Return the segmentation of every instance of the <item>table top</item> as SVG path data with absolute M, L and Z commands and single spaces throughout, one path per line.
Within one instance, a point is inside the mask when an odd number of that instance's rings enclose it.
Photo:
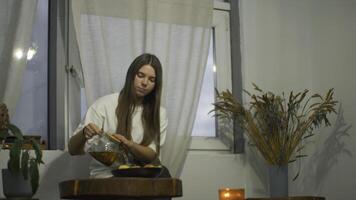
M 270 198 L 248 198 L 245 200 L 325 200 L 325 197 L 315 196 L 295 196 L 291 197 L 286 197 Z
M 178 197 L 182 196 L 182 184 L 181 180 L 174 178 L 150 178 L 128 177 L 113 177 L 115 178 L 99 179 L 92 179 L 70 180 L 59 183 L 60 197 L 64 199 L 89 199 L 93 198 L 98 199 L 119 199 L 124 197 L 135 198 L 145 198 L 156 197 L 160 198 L 165 197 Z
M 38 200 L 40 199 L 26 198 L 13 198 L 9 199 L 5 198 L 0 198 L 0 200 Z

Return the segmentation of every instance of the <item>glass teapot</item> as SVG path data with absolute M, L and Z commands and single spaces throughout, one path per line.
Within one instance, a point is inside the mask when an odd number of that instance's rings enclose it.
M 88 145 L 87 152 L 94 158 L 98 161 L 107 166 L 114 167 L 116 167 L 123 164 L 129 164 L 130 157 L 131 157 L 127 149 L 121 142 L 117 140 L 111 135 L 107 133 L 102 133 L 101 135 L 97 135 L 95 136 L 90 140 L 88 140 L 86 145 Z

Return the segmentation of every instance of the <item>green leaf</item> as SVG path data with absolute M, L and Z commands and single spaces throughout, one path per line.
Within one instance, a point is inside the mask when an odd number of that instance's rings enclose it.
M 8 128 L 14 136 L 18 139 L 23 140 L 23 135 L 20 129 L 16 126 L 12 124 L 8 124 Z
M 298 173 L 294 176 L 293 181 L 295 181 L 299 176 L 300 172 L 298 170 Z
M 262 90 L 254 83 L 252 83 L 253 86 L 256 91 L 263 92 L 263 90 Z
M 35 159 L 31 159 L 30 162 L 30 168 L 29 172 L 30 172 L 31 185 L 32 189 L 32 193 L 35 194 L 38 188 L 39 184 L 39 172 L 38 165 Z
M 249 96 L 251 96 L 251 93 L 244 89 L 243 88 L 243 92 L 244 92 Z
M 315 135 L 311 133 L 307 135 L 302 138 L 305 139 L 313 136 Z
M 300 158 L 307 157 L 307 155 L 297 155 L 296 158 Z
M 39 163 L 45 164 L 44 163 L 42 160 L 42 152 L 40 148 L 40 145 L 33 139 L 30 140 L 30 141 L 32 145 L 35 152 L 36 158 L 36 162 Z
M 21 169 L 24 179 L 27 180 L 28 178 L 28 164 L 30 156 L 29 155 L 29 151 L 25 151 L 22 153 L 21 164 Z
M 23 141 L 18 139 L 15 139 L 14 143 L 11 145 L 10 152 L 10 157 L 8 163 L 8 169 L 12 172 L 19 172 L 20 168 L 20 160 L 22 144 Z
M 7 129 L 1 129 L 0 132 L 0 140 L 2 140 L 9 136 L 10 136 L 10 135 Z
M 322 99 L 321 95 L 317 94 L 315 94 L 310 97 L 312 98 L 318 98 Z

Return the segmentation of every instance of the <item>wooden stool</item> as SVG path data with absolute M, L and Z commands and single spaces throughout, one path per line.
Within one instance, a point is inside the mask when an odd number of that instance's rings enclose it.
M 127 177 L 112 177 L 114 178 L 100 179 L 93 179 L 71 180 L 66 181 L 59 183 L 59 187 L 60 197 L 63 199 L 104 199 L 108 200 L 113 199 L 117 200 L 124 199 L 146 199 L 150 198 L 157 199 L 161 198 L 182 197 L 182 184 L 181 180 L 174 178 L 149 178 Z

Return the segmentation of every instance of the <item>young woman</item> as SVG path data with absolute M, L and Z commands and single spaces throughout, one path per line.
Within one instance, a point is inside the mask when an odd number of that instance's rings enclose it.
M 161 145 L 164 143 L 166 134 L 167 120 L 165 109 L 160 106 L 162 85 L 162 69 L 160 61 L 155 55 L 149 54 L 142 54 L 133 61 L 128 70 L 124 87 L 119 94 L 115 93 L 100 98 L 90 106 L 84 119 L 74 133 L 69 142 L 69 152 L 73 155 L 83 154 L 85 149 L 86 142 L 102 132 L 111 133 L 124 144 L 136 160 L 146 163 L 150 163 L 158 157 Z M 93 160 L 90 167 L 92 177 L 98 177 L 102 178 L 112 176 L 111 171 L 112 169 L 102 164 L 95 160 Z

